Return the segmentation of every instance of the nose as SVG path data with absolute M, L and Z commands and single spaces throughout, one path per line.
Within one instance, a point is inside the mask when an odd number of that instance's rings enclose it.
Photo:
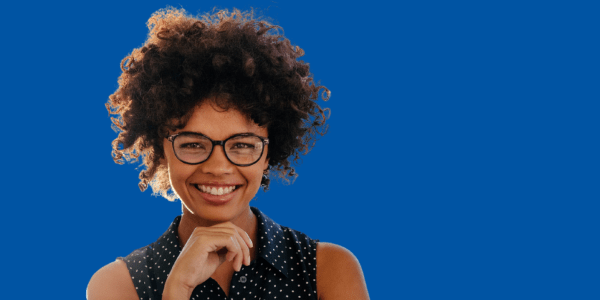
M 215 176 L 219 176 L 232 173 L 234 169 L 235 165 L 230 162 L 225 155 L 223 146 L 219 145 L 215 145 L 211 154 L 209 158 L 205 161 L 199 165 L 202 172 L 205 173 L 211 174 Z

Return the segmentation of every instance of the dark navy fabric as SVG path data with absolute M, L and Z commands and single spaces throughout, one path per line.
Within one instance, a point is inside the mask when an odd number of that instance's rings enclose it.
M 317 299 L 316 288 L 316 244 L 320 241 L 311 239 L 301 232 L 279 225 L 256 208 L 251 206 L 252 211 L 257 217 L 258 257 L 249 266 L 242 265 L 240 272 L 234 272 L 230 285 L 228 298 L 214 279 L 210 278 L 195 288 L 190 299 L 248 299 Z M 127 256 L 118 258 L 126 263 L 140 300 L 155 300 L 162 299 L 162 294 L 167 277 L 181 250 L 178 237 L 178 226 L 182 216 L 177 216 L 168 229 L 157 241 L 145 247 L 136 250 Z

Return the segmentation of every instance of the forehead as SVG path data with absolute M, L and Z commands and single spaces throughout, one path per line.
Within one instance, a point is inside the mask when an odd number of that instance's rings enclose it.
M 225 139 L 232 135 L 240 133 L 253 133 L 267 138 L 268 133 L 266 127 L 260 127 L 249 118 L 236 109 L 232 108 L 225 110 L 207 100 L 202 105 L 195 107 L 193 112 L 185 127 L 180 131 L 186 131 L 199 132 L 213 139 Z

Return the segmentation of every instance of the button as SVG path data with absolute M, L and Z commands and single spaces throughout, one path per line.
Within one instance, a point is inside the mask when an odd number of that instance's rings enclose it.
M 248 282 L 247 281 L 247 277 L 245 276 L 241 276 L 239 280 L 239 282 L 244 283 Z

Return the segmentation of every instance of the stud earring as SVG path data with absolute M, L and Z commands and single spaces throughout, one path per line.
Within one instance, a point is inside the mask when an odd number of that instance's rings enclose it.
M 263 173 L 261 183 L 261 185 L 266 192 L 266 188 L 267 189 L 270 182 L 270 180 L 268 176 L 269 170 L 271 168 L 267 168 Z

